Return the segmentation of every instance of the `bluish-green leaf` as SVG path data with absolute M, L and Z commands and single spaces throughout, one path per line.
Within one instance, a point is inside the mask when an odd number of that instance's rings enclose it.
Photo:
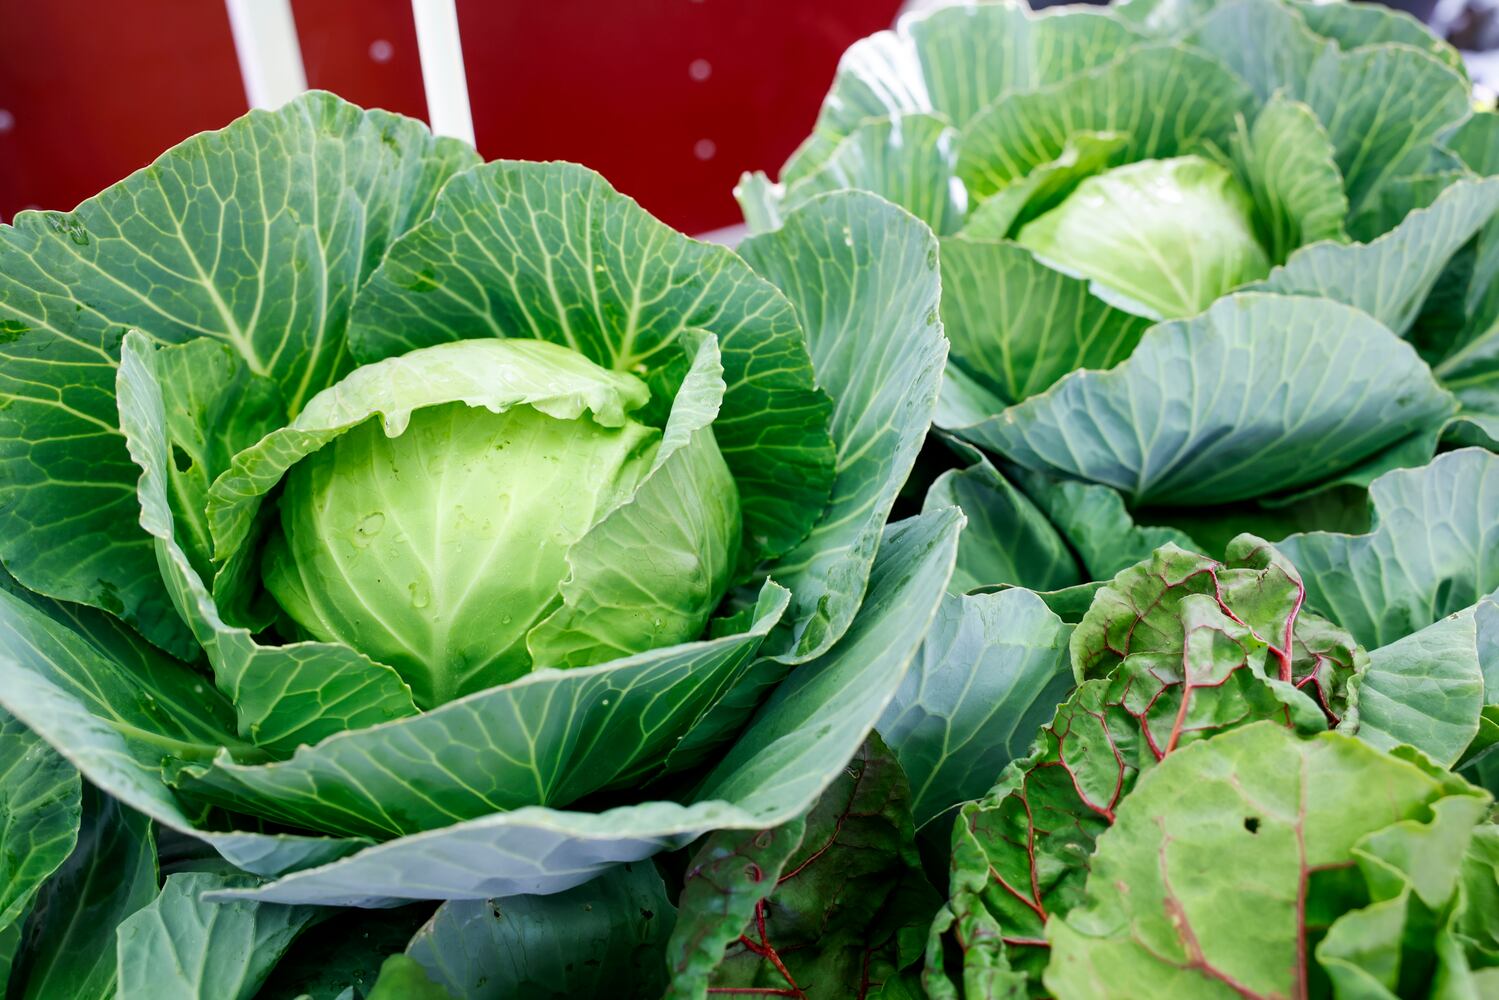
M 905 211 L 864 192 L 823 195 L 790 215 L 781 229 L 746 241 L 740 249 L 752 266 L 789 297 L 806 332 L 818 383 L 837 400 L 830 429 L 838 451 L 831 499 L 805 542 L 770 567 L 771 576 L 793 592 L 794 660 L 819 655 L 844 632 L 858 607 L 882 531 L 898 493 L 913 466 L 934 410 L 947 348 L 937 314 L 940 291 L 936 241 L 929 229 Z
M 1082 582 L 1080 566 L 1060 534 L 1029 498 L 1001 475 L 987 460 L 982 459 L 965 469 L 946 471 L 931 485 L 923 502 L 923 511 L 952 506 L 962 509 L 967 519 L 949 589 L 956 594 L 982 587 L 1009 584 L 1044 591 L 1068 587 Z
M 158 890 L 156 843 L 149 819 L 85 784 L 83 819 L 75 851 L 41 890 L 26 925 L 26 959 L 20 980 L 13 982 L 7 996 L 19 1000 L 46 1000 L 65 997 L 71 1000 L 114 1000 L 116 992 L 115 932 L 120 922 L 156 898 Z
M 660 875 L 649 861 L 613 867 L 588 883 L 551 895 L 510 897 L 500 900 L 462 900 L 445 903 L 412 940 L 405 953 L 453 997 L 474 1000 L 607 996 L 621 1000 L 658 1000 L 666 980 L 665 946 L 677 915 Z
M 0 928 L 19 922 L 41 885 L 67 860 L 77 843 L 82 806 L 79 775 L 72 766 L 15 717 L 0 710 Z
M 191 872 L 169 876 L 157 898 L 121 923 L 118 932 L 118 1000 L 251 1000 L 297 934 L 322 915 L 316 908 L 267 905 L 251 900 L 212 902 L 204 894 L 229 887 L 249 887 L 259 881 L 251 876 Z
M 1050 720 L 1074 683 L 1068 660 L 1068 644 L 1072 631 L 1032 591 L 1018 589 L 947 598 L 928 632 L 920 654 L 877 727 L 911 781 L 912 809 L 918 827 L 939 817 L 951 807 L 984 794 L 1010 761 L 1025 754 L 1039 729 Z
M 1309 606 L 1337 620 L 1368 648 L 1383 647 L 1471 604 L 1499 587 L 1499 455 L 1481 449 L 1464 449 L 1439 456 L 1427 466 L 1387 473 L 1369 488 L 1374 523 L 1369 534 L 1355 535 L 1321 532 L 1293 535 L 1277 546 L 1303 573 Z
M 954 429 L 961 436 L 1025 467 L 1100 483 L 1121 491 L 1131 503 L 1185 506 L 1229 502 L 1325 481 L 1365 461 L 1423 427 L 1440 426 L 1455 406 L 1411 348 L 1366 314 L 1333 301 L 1245 292 L 1223 298 L 1201 316 L 1152 327 L 1129 360 L 1106 372 L 1075 371 L 1049 390 L 980 425 Z

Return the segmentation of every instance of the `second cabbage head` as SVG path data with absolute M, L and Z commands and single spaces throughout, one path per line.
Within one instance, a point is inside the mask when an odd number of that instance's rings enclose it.
M 956 5 L 910 16 L 847 51 L 812 133 L 772 181 L 747 174 L 737 192 L 752 231 L 774 231 L 785 213 L 831 189 L 857 188 L 880 193 L 926 219 L 941 238 L 942 317 L 953 347 L 936 423 L 945 435 L 995 456 L 1003 474 L 990 499 L 1008 521 L 1050 521 L 1077 564 L 1051 575 L 1017 572 L 986 581 L 1049 587 L 1109 576 L 1168 539 L 1216 551 L 1242 529 L 1275 538 L 1303 528 L 1362 528 L 1363 488 L 1384 470 L 1429 462 L 1441 442 L 1494 447 L 1499 440 L 1495 239 L 1499 237 L 1499 128 L 1492 113 L 1473 111 L 1461 59 L 1413 20 L 1374 5 L 1263 0 L 1202 3 L 1133 2 L 1035 13 L 1014 2 Z

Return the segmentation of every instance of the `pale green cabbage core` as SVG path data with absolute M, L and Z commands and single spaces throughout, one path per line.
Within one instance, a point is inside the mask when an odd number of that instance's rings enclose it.
M 1227 291 L 1266 276 L 1271 260 L 1255 234 L 1253 201 L 1227 169 L 1200 156 L 1186 156 L 1172 159 L 1135 162 L 1085 179 L 1060 205 L 1021 228 L 1016 240 L 1039 258 L 1061 270 L 1092 280 L 1099 294 L 1132 311 L 1155 318 L 1177 318 L 1197 314 Z
M 312 638 L 342 642 L 397 670 L 411 686 L 416 703 L 424 708 L 513 679 L 532 668 L 526 642 L 529 629 L 562 603 L 558 587 L 569 573 L 568 552 L 605 514 L 630 499 L 653 464 L 661 432 L 627 418 L 617 427 L 602 426 L 586 414 L 561 420 L 520 404 L 498 413 L 458 402 L 419 408 L 399 436 L 388 437 L 379 419 L 366 420 L 300 461 L 286 474 L 278 531 L 270 533 L 263 564 L 264 583 L 286 613 Z M 679 634 L 654 636 L 653 646 L 692 638 L 690 623 Z

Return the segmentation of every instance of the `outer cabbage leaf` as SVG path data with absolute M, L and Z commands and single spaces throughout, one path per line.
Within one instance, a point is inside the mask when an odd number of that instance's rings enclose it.
M 967 192 L 955 178 L 958 134 L 945 118 L 932 114 L 900 113 L 884 118 L 872 119 L 857 126 L 822 158 L 801 158 L 790 161 L 776 185 L 763 174 L 746 174 L 734 191 L 753 233 L 769 232 L 782 226 L 785 215 L 817 195 L 843 189 L 859 189 L 877 194 L 928 223 L 941 236 L 960 228 L 968 206 Z
M 229 886 L 253 885 L 257 880 L 251 876 L 188 872 L 169 876 L 159 896 L 121 923 L 118 932 L 118 1000 L 198 1000 L 205 997 L 245 1000 L 255 997 L 274 966 L 300 931 L 325 914 L 312 907 L 270 906 L 244 899 L 225 903 L 207 901 L 205 894 Z
M 1408 214 L 1397 227 L 1367 244 L 1338 245 L 1325 242 L 1300 249 L 1256 287 L 1279 293 L 1330 299 L 1361 309 L 1401 336 L 1407 335 L 1446 265 L 1499 209 L 1499 178 L 1460 181 L 1445 189 L 1432 204 Z
M 72 766 L 15 717 L 0 710 L 0 828 L 0 928 L 19 926 L 40 887 L 68 858 L 77 843 L 82 806 L 79 775 Z
M 1479 449 L 1465 449 L 1441 455 L 1425 467 L 1388 472 L 1368 489 L 1373 522 L 1370 533 L 1359 535 L 1320 532 L 1292 535 L 1276 545 L 1304 574 L 1309 606 L 1343 624 L 1360 642 L 1371 648 L 1387 645 L 1477 601 L 1499 587 L 1499 455 Z
M 405 952 L 434 984 L 465 1000 L 508 1000 L 513 997 L 611 996 L 624 1000 L 659 1000 L 666 981 L 665 946 L 677 916 L 660 875 L 649 861 L 617 866 L 586 883 L 553 895 L 513 897 L 497 901 L 461 900 L 445 903 L 412 939 Z M 382 985 L 390 973 L 382 972 Z
M 1153 326 L 1129 360 L 1106 372 L 1075 371 L 1048 390 L 983 423 L 952 429 L 959 435 L 1028 468 L 1087 480 L 1120 490 L 1130 503 L 1190 506 L 1238 500 L 1327 481 L 1425 429 L 1439 428 L 1456 406 L 1412 349 L 1366 314 L 1333 301 L 1242 292 L 1220 299 L 1202 316 Z
M 923 511 L 957 505 L 969 520 L 959 544 L 958 561 L 949 588 L 956 595 L 981 587 L 1010 584 L 1044 592 L 1083 583 L 1077 561 L 1059 533 L 1028 497 L 1003 477 L 987 460 L 981 457 L 972 465 L 962 470 L 947 470 L 933 482 L 923 501 Z
M 477 161 L 472 147 L 431 136 L 422 123 L 379 111 L 364 111 L 326 93 L 309 93 L 275 112 L 255 111 L 224 129 L 195 136 L 69 213 L 23 213 L 0 231 L 0 394 L 8 404 L 1 412 L 0 559 L 25 585 L 41 593 L 110 610 L 181 656 L 192 653 L 192 642 L 160 581 L 150 540 L 134 526 L 134 472 L 117 428 L 114 388 L 121 338 L 127 328 L 138 327 L 163 344 L 213 337 L 278 387 L 288 417 L 311 395 L 336 379 L 350 363 L 344 335 L 352 298 L 394 238 L 430 211 L 437 190 L 451 175 Z
M 862 742 L 894 694 L 943 595 L 953 565 L 962 516 L 948 509 L 889 526 L 860 612 L 843 637 L 823 656 L 797 667 L 762 706 L 743 733 L 694 792 L 690 804 L 659 801 L 588 814 L 530 807 L 470 820 L 371 847 L 342 862 L 306 869 L 259 888 L 225 895 L 249 895 L 266 901 L 375 906 L 399 898 L 485 898 L 523 893 L 554 893 L 589 880 L 611 864 L 636 861 L 715 829 L 766 829 L 804 813 Z
M 1025 248 L 1010 242 L 977 240 L 962 236 L 941 241 L 941 267 L 944 293 L 940 311 L 952 346 L 953 365 L 994 399 L 979 398 L 977 404 L 983 417 L 1045 390 L 1069 372 L 1079 368 L 1107 368 L 1127 358 L 1152 321 L 1143 316 L 1109 304 L 1089 291 L 1089 282 L 1048 267 Z
M 1191 43 L 1209 53 L 1250 84 L 1262 101 L 1279 91 L 1306 104 L 1326 127 L 1349 201 L 1348 232 L 1365 241 L 1383 232 L 1413 206 L 1389 201 L 1401 180 L 1428 168 L 1441 133 L 1469 113 L 1468 84 L 1460 71 L 1436 57 L 1406 43 L 1345 47 L 1317 35 L 1302 16 L 1309 7 L 1270 0 L 1232 0 L 1214 6 L 1187 34 Z
M 178 761 L 207 760 L 224 747 L 249 756 L 256 752 L 234 735 L 231 709 L 204 676 L 172 660 L 121 625 L 93 609 L 64 605 L 31 595 L 24 599 L 0 588 L 0 705 L 24 722 L 96 786 L 165 827 L 201 838 L 241 869 L 267 875 L 333 859 L 359 847 L 358 841 L 280 834 L 222 831 L 206 827 L 202 805 L 179 797 L 163 780 L 164 771 Z
M 1298 247 L 1324 240 L 1343 243 L 1347 238 L 1344 227 L 1348 211 L 1347 198 L 1330 137 L 1310 107 L 1277 93 L 1261 108 L 1248 132 L 1241 130 L 1233 146 L 1234 159 L 1254 199 L 1262 238 L 1273 263 L 1282 263 Z
M 911 811 L 917 827 L 938 821 L 950 808 L 983 795 L 1012 760 L 1024 756 L 1035 733 L 1051 719 L 1074 684 L 1066 650 L 1073 630 L 1029 590 L 1016 589 L 945 598 L 917 659 L 877 727 L 911 782 Z
M 115 950 L 116 930 L 120 922 L 155 899 L 158 891 L 157 846 L 150 820 L 87 784 L 83 785 L 83 811 L 76 849 L 42 887 L 26 923 L 25 956 L 6 993 L 17 1000 L 46 1000 L 62 996 L 75 1000 L 115 1000 L 117 967 Z
M 905 111 L 937 111 L 961 128 L 992 101 L 1006 93 L 1054 83 L 1112 59 L 1138 37 L 1133 29 L 1103 12 L 1087 11 L 1059 15 L 1035 14 L 1016 2 L 954 6 L 903 20 L 895 31 L 881 32 L 855 43 L 844 55 L 816 125 L 819 135 L 846 135 L 863 120 Z
M 783 657 L 795 663 L 825 651 L 856 613 L 882 529 L 916 459 L 935 407 L 947 350 L 937 310 L 940 291 L 936 242 L 929 230 L 905 211 L 864 192 L 842 192 L 820 197 L 791 215 L 782 229 L 745 241 L 739 249 L 747 261 L 790 299 L 807 337 L 818 381 L 837 401 L 830 426 L 837 448 L 832 496 L 809 535 L 799 546 L 768 567 L 772 577 L 793 591 L 794 645 Z
M 1463 757 L 1480 733 L 1482 710 L 1499 696 L 1486 685 L 1481 650 L 1477 604 L 1370 652 L 1370 665 L 1359 691 L 1360 721 L 1358 737 L 1384 750 L 1403 744 L 1416 747 L 1438 763 L 1450 767 Z

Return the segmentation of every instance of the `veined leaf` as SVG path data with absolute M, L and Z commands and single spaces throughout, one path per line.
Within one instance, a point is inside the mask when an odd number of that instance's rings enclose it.
M 1308 920 L 1345 911 L 1370 912 L 1337 896 L 1333 872 L 1357 859 L 1378 898 L 1391 873 L 1385 865 L 1371 864 L 1392 834 L 1420 844 L 1419 825 L 1444 822 L 1452 811 L 1458 834 L 1469 833 L 1487 804 L 1487 797 L 1462 781 L 1374 749 L 1341 733 L 1325 733 L 1305 740 L 1272 723 L 1260 723 L 1187 748 L 1148 776 L 1121 806 L 1117 822 L 1090 863 L 1085 903 L 1046 925 L 1053 956 L 1045 977 L 1046 988 L 1061 996 L 1134 997 L 1143 989 L 1204 996 L 1305 995 L 1311 964 Z M 1351 941 L 1340 931 L 1329 933 L 1315 957 L 1329 959 Z M 1428 860 L 1455 875 L 1462 853 L 1439 849 Z M 1413 886 L 1421 886 L 1421 873 L 1406 873 Z M 1119 882 L 1131 887 L 1128 893 L 1112 891 Z
M 1374 482 L 1369 491 L 1374 528 L 1366 535 L 1321 532 L 1293 535 L 1276 545 L 1304 574 L 1309 606 L 1343 624 L 1360 642 L 1371 648 L 1383 647 L 1471 604 L 1499 587 L 1499 455 L 1479 449 L 1464 449 L 1442 455 L 1424 467 L 1390 472 Z
M 1202 315 L 1153 327 L 1130 358 L 1107 372 L 1074 371 L 1048 390 L 981 424 L 953 429 L 961 436 L 1030 469 L 1059 473 L 1116 488 L 1132 503 L 1186 506 L 1226 502 L 1328 480 L 1410 436 L 1414 428 L 1441 426 L 1455 405 L 1410 347 L 1364 313 L 1333 301 L 1243 292 L 1221 299 Z
M 831 499 L 808 538 L 770 567 L 771 576 L 793 592 L 794 647 L 785 655 L 794 663 L 822 653 L 841 635 L 856 612 L 884 526 L 899 491 L 912 468 L 934 410 L 947 350 L 936 309 L 940 292 L 935 240 L 929 230 L 906 212 L 866 193 L 844 192 L 820 197 L 789 216 L 781 230 L 746 240 L 739 249 L 751 265 L 789 298 L 806 333 L 818 381 L 837 401 L 830 427 L 837 451 Z
M 114 389 L 121 339 L 128 328 L 140 328 L 158 343 L 182 343 L 207 336 L 230 346 L 253 372 L 278 384 L 289 416 L 351 363 L 344 336 L 352 298 L 393 239 L 430 210 L 437 191 L 450 176 L 478 160 L 470 146 L 432 136 L 420 122 L 379 111 L 366 112 L 327 93 L 310 93 L 273 112 L 255 111 L 221 131 L 202 133 L 68 213 L 21 213 L 12 227 L 0 227 L 0 323 L 7 332 L 0 353 L 0 466 L 0 556 L 11 573 L 34 591 L 114 612 L 177 655 L 189 656 L 194 646 L 161 585 L 150 540 L 134 526 L 134 471 L 117 428 Z
M 612 864 L 636 861 L 715 829 L 765 829 L 804 813 L 858 747 L 893 696 L 940 601 L 952 568 L 962 517 L 949 509 L 891 525 L 874 565 L 861 611 L 843 637 L 825 655 L 792 671 L 697 790 L 689 806 L 663 800 L 591 814 L 529 807 L 470 820 L 374 846 L 339 863 L 310 868 L 242 894 L 267 901 L 364 906 L 411 898 L 485 898 L 515 894 L 559 892 L 588 880 Z

